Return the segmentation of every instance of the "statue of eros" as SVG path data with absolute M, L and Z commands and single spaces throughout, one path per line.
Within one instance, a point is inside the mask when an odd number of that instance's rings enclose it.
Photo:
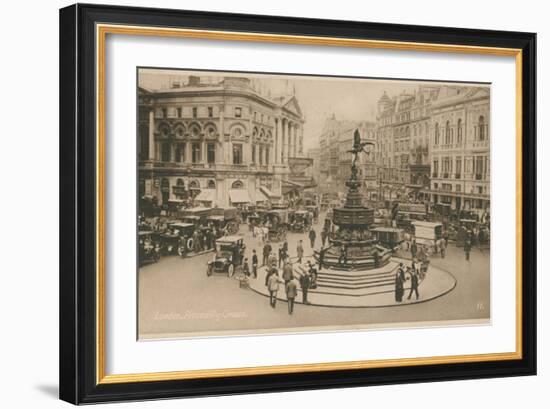
M 368 155 L 371 153 L 366 150 L 365 151 L 365 146 L 375 146 L 375 143 L 373 142 L 368 141 L 362 142 L 361 139 L 358 129 L 356 129 L 354 133 L 354 141 L 352 149 L 347 152 L 351 152 L 354 155 L 352 163 L 352 167 L 355 167 L 358 157 L 359 153 L 364 152 Z

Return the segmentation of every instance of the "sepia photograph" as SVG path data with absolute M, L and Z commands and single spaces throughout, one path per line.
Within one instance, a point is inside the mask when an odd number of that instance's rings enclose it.
M 209 71 L 169 68 L 137 67 L 137 199 L 136 242 L 138 258 L 137 279 L 137 338 L 143 340 L 176 338 L 461 325 L 486 325 L 491 323 L 490 261 L 491 223 L 490 129 L 491 85 L 487 83 L 302 75 L 293 74 Z

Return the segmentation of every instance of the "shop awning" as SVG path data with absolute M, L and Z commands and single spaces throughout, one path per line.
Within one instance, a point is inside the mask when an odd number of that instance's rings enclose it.
M 212 202 L 214 201 L 216 197 L 216 193 L 215 189 L 202 189 L 199 194 L 195 197 L 194 201 L 207 202 Z
M 230 199 L 233 204 L 246 203 L 251 203 L 251 200 L 248 191 L 244 189 L 230 189 L 229 192 Z
M 266 187 L 262 186 L 259 187 L 260 191 L 268 198 L 280 198 L 280 196 L 275 194 L 270 190 Z
M 267 195 L 260 190 L 256 190 L 255 199 L 256 203 L 261 202 L 269 201 L 269 199 L 268 195 Z

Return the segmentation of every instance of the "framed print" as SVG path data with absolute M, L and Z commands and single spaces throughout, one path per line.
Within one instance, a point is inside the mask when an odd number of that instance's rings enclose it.
M 535 34 L 527 33 L 106 6 L 74 5 L 60 10 L 60 184 L 61 188 L 60 319 L 60 398 L 75 404 L 114 401 L 327 388 L 536 374 Z

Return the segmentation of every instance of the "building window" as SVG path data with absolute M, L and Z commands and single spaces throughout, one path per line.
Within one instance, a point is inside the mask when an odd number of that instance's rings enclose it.
M 486 137 L 486 127 L 485 120 L 484 116 L 480 116 L 478 122 L 478 137 L 479 141 L 484 141 Z
M 435 127 L 434 136 L 435 134 L 434 141 L 434 145 L 439 145 L 439 124 L 437 123 L 436 122 Z
M 162 145 L 161 156 L 161 160 L 164 162 L 170 162 L 171 160 L 171 147 L 169 143 L 163 143 Z
M 240 107 L 235 107 L 235 117 L 239 118 L 242 117 L 242 108 Z
M 176 159 L 175 157 L 176 162 L 185 162 L 185 144 L 178 144 L 176 148 L 176 153 L 175 151 Z
M 201 148 L 200 143 L 192 143 L 192 163 L 197 163 L 201 161 Z
M 448 121 L 446 121 L 445 130 L 445 144 L 447 145 L 451 143 L 450 140 L 450 135 L 451 137 L 450 130 L 450 122 Z
M 243 189 L 244 187 L 244 185 L 242 181 L 238 180 L 237 179 L 234 183 L 233 181 L 231 188 L 234 189 Z
M 208 117 L 213 117 L 213 107 L 208 107 Z
M 243 148 L 242 144 L 233 144 L 233 164 L 235 164 L 239 165 L 243 163 L 243 153 L 242 148 Z
M 457 143 L 462 143 L 462 120 L 460 119 L 458 119 L 457 124 Z
M 456 192 L 461 192 L 461 185 L 458 185 L 457 183 L 456 188 Z
M 207 184 L 207 188 L 210 189 L 214 189 L 216 188 L 216 184 L 214 180 L 210 179 L 211 180 L 208 180 Z
M 457 160 L 456 158 L 455 171 L 455 178 L 459 179 L 461 177 L 462 163 L 461 159 L 459 157 Z
M 193 107 L 192 110 L 192 114 L 193 118 L 197 118 L 197 107 Z
M 484 171 L 484 158 L 481 156 L 476 156 L 474 162 L 474 167 L 475 179 L 477 180 L 481 180 L 485 172 Z
M 215 163 L 216 149 L 215 143 L 208 143 L 207 146 L 207 161 L 210 165 L 211 164 Z
M 259 164 L 262 165 L 263 165 L 263 148 L 261 145 L 259 148 Z
M 167 110 L 166 108 L 162 108 L 162 118 L 167 118 Z
M 269 158 L 270 150 L 269 146 L 266 146 L 265 151 L 266 152 L 265 155 L 265 162 L 267 166 L 269 163 Z
M 179 107 L 176 109 L 177 113 L 177 117 L 180 118 L 182 117 L 182 109 L 183 108 Z
M 256 163 L 256 146 L 257 145 L 253 144 L 251 146 L 251 161 L 252 163 Z
M 433 177 L 437 177 L 439 172 L 438 165 L 438 160 L 434 160 L 433 165 Z

